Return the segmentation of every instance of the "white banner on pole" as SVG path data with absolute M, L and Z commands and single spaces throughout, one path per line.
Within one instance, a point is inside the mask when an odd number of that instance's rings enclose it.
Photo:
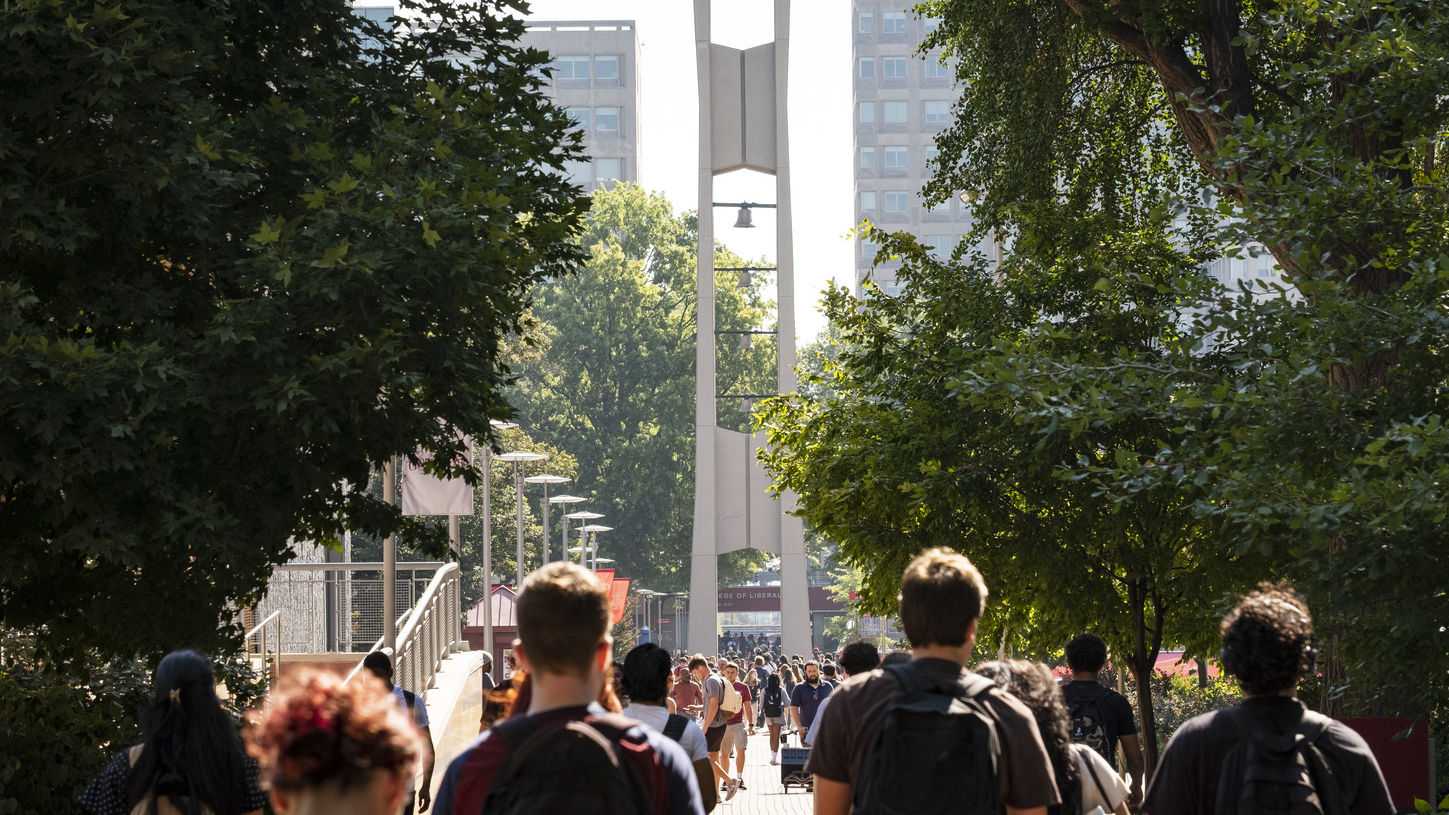
M 404 461 L 404 472 L 402 482 L 402 514 L 407 516 L 424 515 L 473 515 L 473 490 L 462 478 L 446 479 L 424 472 L 422 465 Z M 424 464 L 432 460 L 434 454 L 420 449 L 417 457 Z M 472 462 L 472 439 L 467 439 L 466 461 Z

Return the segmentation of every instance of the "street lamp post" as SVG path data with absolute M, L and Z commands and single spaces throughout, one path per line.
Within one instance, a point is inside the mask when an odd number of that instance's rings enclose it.
M 513 451 L 493 457 L 497 460 L 513 464 L 514 472 L 517 512 L 516 589 L 521 588 L 524 572 L 524 522 L 523 479 L 521 463 L 545 460 L 549 457 L 539 453 L 523 451 Z
M 547 564 L 550 560 L 549 533 L 549 513 L 550 501 L 548 495 L 548 488 L 550 484 L 566 483 L 569 479 L 548 473 L 524 478 L 525 483 L 542 484 L 544 489 L 542 508 L 543 521 L 542 548 L 542 563 Z
M 491 519 L 491 448 L 486 443 L 483 447 L 482 477 L 482 565 L 484 588 L 483 608 L 484 650 L 491 654 L 495 651 L 492 609 L 492 580 Z M 490 420 L 490 427 L 496 431 L 517 429 L 518 424 L 494 420 Z M 495 660 L 495 667 L 500 664 L 502 660 Z
M 602 532 L 612 531 L 614 527 L 596 524 L 589 524 L 582 527 L 581 531 L 585 533 L 591 533 L 591 542 L 589 546 L 592 555 L 590 568 L 596 572 L 598 569 L 598 565 L 601 560 L 598 556 L 597 533 Z
M 585 510 L 572 513 L 565 516 L 567 520 L 578 520 L 584 523 L 582 524 L 580 530 L 579 546 L 578 550 L 570 549 L 570 553 L 577 551 L 581 553 L 579 561 L 581 565 L 585 565 L 586 561 L 583 553 L 587 552 L 587 545 L 586 534 L 583 529 L 583 525 L 587 525 L 587 522 L 603 518 L 603 514 Z
M 568 505 L 585 501 L 583 497 L 571 495 L 560 495 L 548 499 L 548 504 L 560 504 L 564 510 L 568 510 Z M 568 517 L 566 513 L 561 519 L 561 560 L 568 561 L 568 544 L 567 540 L 568 526 Z M 546 527 L 545 532 L 545 539 L 547 539 L 548 531 Z

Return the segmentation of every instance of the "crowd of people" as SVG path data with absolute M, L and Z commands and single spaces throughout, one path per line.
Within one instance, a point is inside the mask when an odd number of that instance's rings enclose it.
M 1290 587 L 1265 585 L 1244 597 L 1222 623 L 1222 667 L 1242 684 L 1241 705 L 1194 718 L 1176 731 L 1149 781 L 1129 702 L 1097 681 L 1108 654 L 1102 639 L 1085 633 L 1065 645 L 1070 677 L 1060 683 L 1043 663 L 1005 658 L 967 668 L 988 591 L 981 575 L 964 555 L 935 548 L 913 560 L 901 579 L 900 620 L 912 648 L 881 655 L 870 642 L 852 642 L 836 654 L 785 655 L 766 637 L 712 657 L 672 655 L 653 643 L 640 645 L 615 661 L 608 596 L 592 573 L 573 563 L 552 563 L 528 576 L 516 601 L 519 633 L 510 680 L 485 692 L 480 735 L 444 771 L 436 800 L 429 799 L 433 757 L 425 706 L 411 693 L 391 684 L 392 664 L 382 652 L 367 656 L 364 673 L 348 682 L 318 672 L 297 677 L 250 716 L 243 735 L 217 701 L 211 663 L 195 651 L 170 653 L 156 669 L 153 701 L 142 717 L 143 742 L 120 751 L 80 798 L 95 815 L 259 812 L 267 799 L 277 813 L 369 815 L 534 812 L 706 813 L 743 790 L 748 737 L 767 727 L 772 765 L 792 735 L 811 748 L 803 770 L 812 780 L 816 813 L 1006 812 L 1010 815 L 1126 815 L 1133 811 L 1165 815 L 1314 811 L 1382 815 L 1394 812 L 1380 768 L 1363 739 L 1343 724 L 1310 711 L 1295 697 L 1298 682 L 1313 671 L 1312 623 L 1307 606 Z

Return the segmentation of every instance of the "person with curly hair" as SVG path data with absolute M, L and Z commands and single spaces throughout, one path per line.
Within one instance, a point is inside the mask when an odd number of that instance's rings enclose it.
M 120 752 L 84 790 L 79 801 L 93 815 L 204 813 L 211 815 L 258 815 L 265 805 L 266 796 L 259 786 L 257 763 L 247 756 L 234 718 L 221 706 L 216 693 L 214 669 L 210 659 L 197 651 L 181 650 L 166 654 L 154 671 L 152 700 L 140 716 L 142 742 Z
M 274 811 L 279 815 L 396 815 L 403 805 L 420 757 L 419 735 L 382 681 L 363 671 L 347 682 L 331 674 L 309 671 L 278 693 L 253 718 L 248 733 L 248 750 L 260 762 Z
M 975 668 L 976 673 L 993 681 L 1023 703 L 1033 714 L 1038 730 L 1050 756 L 1056 784 L 1062 802 L 1056 811 L 1063 815 L 1089 815 L 1100 812 L 1128 815 L 1129 787 L 1097 751 L 1085 745 L 1073 743 L 1070 737 L 1070 714 L 1063 694 L 1048 667 L 1042 663 L 1015 659 L 1006 659 L 986 663 Z
M 1234 708 L 1200 715 L 1183 724 L 1174 734 L 1163 753 L 1148 788 L 1142 811 L 1159 815 L 1207 815 L 1219 811 L 1219 795 L 1243 795 L 1248 786 L 1239 778 L 1222 778 L 1230 752 L 1241 744 L 1266 745 L 1282 740 L 1294 745 L 1313 783 L 1314 795 L 1325 801 L 1336 799 L 1350 815 L 1388 815 L 1395 812 L 1380 768 L 1363 738 L 1343 723 L 1308 710 L 1296 697 L 1299 680 L 1314 672 L 1313 625 L 1307 604 L 1289 585 L 1265 583 L 1242 599 L 1220 624 L 1222 647 L 1220 658 L 1224 670 L 1238 679 L 1243 691 L 1243 701 Z M 1251 801 L 1228 802 L 1228 811 L 1253 811 L 1259 808 Z

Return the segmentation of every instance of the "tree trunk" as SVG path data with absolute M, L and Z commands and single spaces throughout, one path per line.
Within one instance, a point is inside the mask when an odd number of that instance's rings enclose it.
M 1140 741 L 1145 760 L 1145 775 L 1150 778 L 1155 769 L 1158 758 L 1154 702 L 1151 681 L 1161 643 L 1162 610 L 1155 597 L 1150 597 L 1143 578 L 1128 581 L 1127 587 L 1132 629 L 1132 652 L 1128 659 L 1136 685 L 1138 713 L 1141 723 Z M 1149 599 L 1153 601 L 1153 621 L 1156 630 L 1149 631 L 1146 605 Z
M 1208 687 L 1209 683 L 1209 675 L 1206 657 L 1201 657 L 1196 660 L 1198 677 L 1199 687 L 1204 689 Z

